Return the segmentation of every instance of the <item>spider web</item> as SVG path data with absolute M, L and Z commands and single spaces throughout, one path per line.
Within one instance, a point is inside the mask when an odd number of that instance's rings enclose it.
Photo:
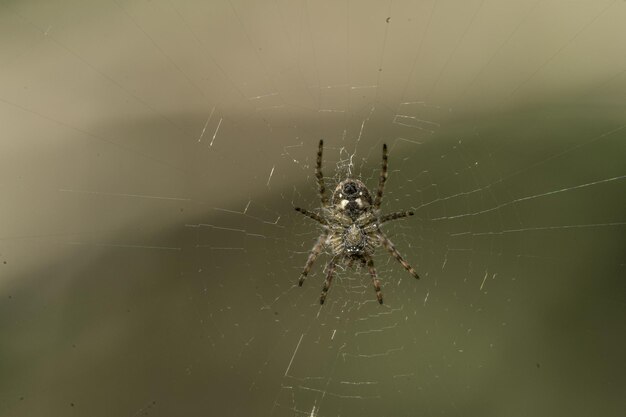
M 0 325 L 8 336 L 0 348 L 10 360 L 0 380 L 1 415 L 251 415 L 268 416 L 561 415 L 618 414 L 623 377 L 624 260 L 626 120 L 623 109 L 626 65 L 620 40 L 626 6 L 616 0 L 584 3 L 396 2 L 196 2 L 164 0 L 47 6 L 33 2 L 3 4 L 0 13 L 7 46 L 0 64 L 0 112 L 7 140 L 2 143 L 4 207 L 1 242 Z M 376 192 L 383 142 L 389 146 L 389 173 L 382 204 L 383 213 L 412 209 L 416 216 L 383 225 L 383 230 L 422 279 L 416 280 L 381 247 L 374 258 L 385 302 L 379 306 L 367 269 L 339 266 L 324 306 L 318 303 L 329 255 L 322 252 L 302 288 L 297 281 L 321 228 L 293 208 L 319 209 L 315 169 L 318 139 L 325 138 L 323 169 L 328 193 L 345 177 L 358 177 Z

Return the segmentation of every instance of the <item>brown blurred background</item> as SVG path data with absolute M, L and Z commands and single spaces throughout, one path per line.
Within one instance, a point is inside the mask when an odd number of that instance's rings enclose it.
M 554 416 L 622 415 L 624 407 L 626 172 L 626 3 L 622 1 L 170 1 L 24 1 L 1 1 L 0 5 L 0 416 Z M 329 187 L 350 173 L 376 187 L 383 142 L 390 146 L 390 174 L 383 202 L 384 211 L 413 208 L 415 217 L 385 226 L 385 231 L 423 278 L 417 282 L 381 250 L 376 258 L 386 304 L 379 306 L 366 271 L 340 270 L 323 308 L 318 303 L 327 257 L 321 256 L 302 289 L 295 283 L 320 230 L 292 209 L 297 206 L 313 209 L 319 205 L 313 176 L 318 139 L 325 138 L 324 171 Z

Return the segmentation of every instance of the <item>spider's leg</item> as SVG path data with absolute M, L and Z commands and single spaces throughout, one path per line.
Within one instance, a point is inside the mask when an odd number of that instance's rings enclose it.
M 380 286 L 380 282 L 377 276 L 377 274 L 376 269 L 375 269 L 373 260 L 371 257 L 367 256 L 367 264 L 369 271 L 370 275 L 371 275 L 375 291 L 376 291 L 376 296 L 379 303 L 379 304 L 383 304 L 383 299 Z
M 419 275 L 412 267 L 400 254 L 391 241 L 381 232 L 379 232 L 380 241 L 395 259 L 411 274 L 417 279 L 419 279 Z
M 311 251 L 308 258 L 303 271 L 301 274 L 299 281 L 299 286 L 302 286 L 305 279 L 311 269 L 314 262 L 321 252 L 324 244 L 326 240 L 327 236 L 326 234 L 321 234 Z
M 325 187 L 324 180 L 321 168 L 322 163 L 323 143 L 323 138 L 319 142 L 319 146 L 317 156 L 316 172 L 316 176 L 318 184 L 318 188 L 322 206 L 324 207 L 328 205 L 327 198 L 325 194 Z
M 311 212 L 305 209 L 297 207 L 295 207 L 295 210 L 312 219 L 322 224 L 323 225 L 327 225 L 327 222 L 319 215 L 313 212 Z
M 381 216 L 379 220 L 379 224 L 381 224 L 394 220 L 404 218 L 409 216 L 413 216 L 415 213 L 412 211 L 400 211 L 392 213 Z
M 382 199 L 384 187 L 388 174 L 388 162 L 387 145 L 383 143 L 383 155 L 381 171 L 379 180 L 379 184 L 376 197 L 374 202 L 374 206 L 377 210 L 380 206 Z
M 334 257 L 329 263 L 327 267 L 327 274 L 322 291 L 320 298 L 320 304 L 324 304 L 327 294 L 328 291 L 332 282 L 333 277 L 336 265 L 336 260 Z

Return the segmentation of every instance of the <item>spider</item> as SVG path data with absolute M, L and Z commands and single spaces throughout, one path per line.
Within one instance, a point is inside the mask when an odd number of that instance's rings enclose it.
M 377 193 L 374 200 L 364 183 L 356 179 L 348 178 L 339 183 L 332 194 L 330 202 L 328 200 L 321 167 L 322 163 L 323 140 L 320 140 L 317 156 L 316 175 L 321 203 L 321 215 L 296 206 L 295 210 L 323 225 L 323 231 L 311 251 L 299 280 L 299 286 L 302 286 L 316 259 L 325 247 L 329 247 L 332 257 L 327 266 L 326 277 L 320 298 L 320 304 L 324 304 L 337 265 L 341 263 L 352 267 L 355 261 L 367 267 L 372 278 L 378 302 L 382 305 L 383 299 L 379 281 L 372 257 L 376 247 L 383 245 L 390 253 L 410 274 L 419 279 L 418 274 L 400 254 L 392 243 L 381 230 L 380 226 L 386 222 L 414 215 L 413 211 L 400 211 L 383 215 L 380 210 L 384 187 L 388 174 L 388 159 L 387 146 L 383 143 L 382 165 Z

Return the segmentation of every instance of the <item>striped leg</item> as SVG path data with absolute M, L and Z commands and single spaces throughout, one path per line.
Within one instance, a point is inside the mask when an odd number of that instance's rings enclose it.
M 299 281 L 299 286 L 302 286 L 305 279 L 311 269 L 314 262 L 321 252 L 324 244 L 326 240 L 327 236 L 326 234 L 322 234 L 318 239 L 316 243 L 310 253 L 306 263 L 303 271 L 301 274 Z
M 377 277 L 377 273 L 375 268 L 374 265 L 373 259 L 371 257 L 367 257 L 367 264 L 369 271 L 370 275 L 371 275 L 375 291 L 376 291 L 376 296 L 379 303 L 379 304 L 383 304 L 383 299 L 380 286 L 380 282 Z
M 295 210 L 312 219 L 324 225 L 327 225 L 327 222 L 319 215 L 318 214 L 299 207 L 295 207 Z
M 374 206 L 377 210 L 380 206 L 382 199 L 384 187 L 388 174 L 388 162 L 387 145 L 383 143 L 383 157 L 381 171 L 379 180 L 379 184 L 376 197 L 374 202 Z
M 322 164 L 323 144 L 323 140 L 319 140 L 319 146 L 317 155 L 316 174 L 318 184 L 318 188 L 322 206 L 324 207 L 328 205 L 328 201 L 325 192 L 325 186 L 322 172 L 321 168 Z
M 394 220 L 404 218 L 409 216 L 413 216 L 415 213 L 412 211 L 400 211 L 381 216 L 379 220 L 379 224 L 381 224 Z
M 329 263 L 327 267 L 327 275 L 322 291 L 320 298 L 320 304 L 324 304 L 327 294 L 328 291 L 332 282 L 333 277 L 336 265 L 336 260 L 334 257 Z
M 394 258 L 411 274 L 417 279 L 419 279 L 419 275 L 417 273 L 406 260 L 404 260 L 391 241 L 387 237 L 380 233 L 380 238 L 381 242 Z

